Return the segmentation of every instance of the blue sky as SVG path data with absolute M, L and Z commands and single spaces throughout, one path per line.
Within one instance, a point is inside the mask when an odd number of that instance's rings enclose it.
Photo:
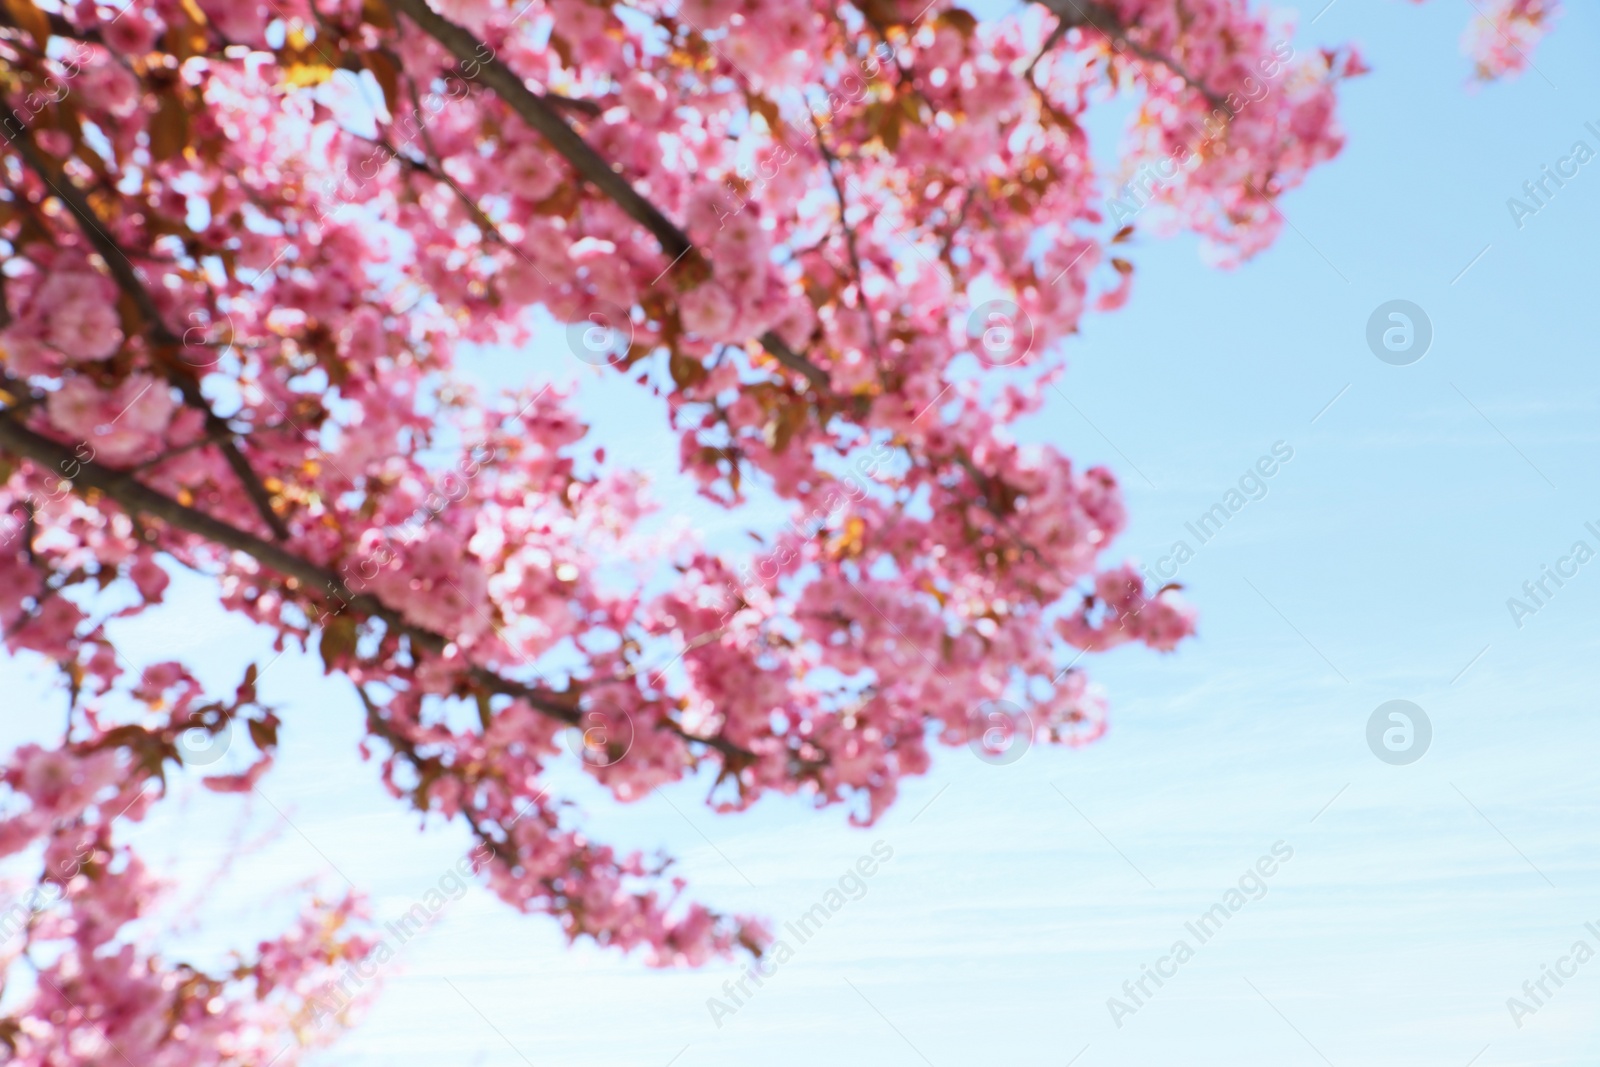
M 1600 524 L 1594 238 L 1600 231 L 1600 161 L 1591 162 L 1519 230 L 1505 202 L 1600 125 L 1599 15 L 1575 3 L 1522 79 L 1473 91 L 1457 44 L 1470 3 L 1337 0 L 1312 27 L 1313 0 L 1295 46 L 1357 41 L 1376 72 L 1347 86 L 1341 105 L 1350 145 L 1284 203 L 1291 226 L 1276 247 L 1236 272 L 1203 268 L 1193 240 L 1142 241 L 1134 299 L 1123 312 L 1094 318 L 1068 348 L 1071 372 L 1026 433 L 1120 472 L 1133 518 L 1121 551 L 1152 562 L 1278 441 L 1294 450 L 1267 486 L 1184 566 L 1180 579 L 1202 610 L 1200 636 L 1170 657 L 1124 648 L 1088 664 L 1113 701 L 1109 736 L 1083 751 L 1037 749 L 1001 768 L 948 749 L 875 828 L 850 829 L 841 811 L 773 801 L 739 817 L 712 817 L 693 782 L 620 810 L 566 769 L 561 778 L 603 839 L 673 852 L 701 898 L 726 908 L 793 920 L 881 840 L 894 854 L 752 999 L 717 1025 L 706 1007 L 734 966 L 665 973 L 585 947 L 567 951 L 550 922 L 516 916 L 476 886 L 401 952 L 374 1010 L 325 1063 L 663 1065 L 1012 1062 L 1140 1067 L 1155 1063 L 1390 1067 L 1591 1064 L 1600 1053 L 1600 959 L 1588 963 L 1516 1026 L 1506 1001 L 1600 927 L 1600 727 L 1594 716 L 1600 559 L 1587 564 L 1518 628 L 1505 602 Z M 143 849 L 180 884 L 172 943 L 202 961 L 284 925 L 289 889 L 309 879 L 333 892 L 347 879 L 371 893 L 380 920 L 410 908 L 467 850 L 457 827 L 417 828 L 357 758 L 360 706 L 314 659 L 288 654 L 265 674 L 261 691 L 286 720 L 280 765 L 261 785 L 271 805 L 194 795 L 191 782 L 141 834 Z M 259 632 L 217 615 L 197 582 L 181 577 L 173 607 L 127 634 L 134 661 L 184 650 L 218 686 L 235 684 L 245 657 L 273 658 Z M 667 437 L 650 400 L 596 377 L 584 402 L 614 454 L 658 463 Z M 1368 316 L 1393 298 L 1421 305 L 1435 329 L 1427 357 L 1407 367 L 1380 362 L 1364 341 Z M 18 660 L 0 666 L 16 708 L 0 727 L 0 744 L 59 732 L 62 710 L 41 669 Z M 1390 699 L 1415 701 L 1432 722 L 1432 746 L 1417 763 L 1391 767 L 1367 749 L 1367 719 Z M 1279 842 L 1293 854 L 1205 945 L 1185 930 Z M 486 377 L 569 378 L 578 370 L 555 333 L 523 353 L 485 356 Z M 1106 1003 L 1182 938 L 1195 954 L 1117 1026 Z M 220 881 L 212 880 L 232 839 L 257 843 Z

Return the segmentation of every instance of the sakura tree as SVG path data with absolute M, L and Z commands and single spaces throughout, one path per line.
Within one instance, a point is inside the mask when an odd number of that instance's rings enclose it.
M 0 311 L 0 622 L 8 650 L 57 664 L 69 722 L 60 744 L 12 754 L 0 855 L 37 856 L 40 874 L 0 949 L 0 970 L 29 991 L 0 1027 L 10 1058 L 22 1064 L 292 1064 L 320 1030 L 329 975 L 368 953 L 354 900 L 309 905 L 304 922 L 217 975 L 168 961 L 127 937 L 158 886 L 117 828 L 143 818 L 181 767 L 219 793 L 248 793 L 271 767 L 283 718 L 257 700 L 258 665 L 241 662 L 235 691 L 209 695 L 184 663 L 130 664 L 106 626 L 162 603 L 175 567 L 208 576 L 221 606 L 268 630 L 278 647 L 312 648 L 366 710 L 367 753 L 395 799 L 471 829 L 480 877 L 513 908 L 552 917 L 567 935 L 685 965 L 765 946 L 762 922 L 694 904 L 662 866 L 591 840 L 543 783 L 551 763 L 574 758 L 622 803 L 691 776 L 713 783 L 708 803 L 723 813 L 788 793 L 874 821 L 930 762 L 929 742 L 965 745 L 1001 701 L 1038 741 L 1081 745 L 1104 731 L 1105 703 L 1079 666 L 1084 655 L 1133 641 L 1166 652 L 1194 630 L 1192 608 L 1112 554 L 1126 517 L 1115 473 L 1012 438 L 1062 373 L 1062 340 L 1128 298 L 1136 233 L 1193 230 L 1221 264 L 1261 251 L 1282 228 L 1276 201 L 1341 149 L 1334 90 L 1363 67 L 1354 51 L 1299 51 L 1287 20 L 1236 0 L 1051 0 L 985 21 L 947 0 L 681 0 L 434 0 L 4 0 Z M 657 501 L 646 477 L 608 462 L 563 389 L 536 379 L 512 395 L 481 396 L 455 367 L 466 347 L 535 345 L 646 389 L 679 441 L 678 464 L 706 500 L 737 513 L 757 497 L 785 500 L 794 518 L 747 559 L 638 532 Z M 1484 71 L 1510 70 L 1550 12 L 1536 0 L 1502 0 Z M 1116 97 L 1135 101 L 1117 168 L 1097 166 L 1086 119 Z M 565 325 L 565 343 L 537 330 L 536 311 Z

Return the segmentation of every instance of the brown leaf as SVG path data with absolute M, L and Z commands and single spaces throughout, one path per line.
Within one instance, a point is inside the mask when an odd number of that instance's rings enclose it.
M 970 37 L 977 27 L 977 19 L 971 13 L 959 8 L 953 8 L 940 14 L 935 21 L 937 26 L 947 26 L 956 30 L 964 37 Z
M 331 383 L 336 387 L 343 387 L 349 379 L 349 367 L 345 360 L 339 355 L 335 346 L 328 346 L 317 350 L 318 363 L 323 367 L 328 376 Z
M 776 136 L 780 135 L 783 127 L 777 103 L 758 93 L 747 93 L 747 99 L 751 110 L 762 116 L 771 132 Z
M 341 661 L 355 651 L 357 644 L 357 629 L 355 619 L 341 616 L 333 619 L 325 625 L 319 643 L 319 651 L 326 668 L 330 671 L 334 670 Z
M 897 106 L 889 106 L 882 109 L 878 119 L 878 132 L 886 148 L 891 152 L 897 151 L 900 141 L 903 113 L 902 109 Z
M 179 7 L 182 18 L 168 17 L 169 29 L 164 42 L 165 50 L 169 52 L 180 62 L 191 57 L 204 54 L 209 44 L 205 28 L 208 22 L 204 13 L 193 0 L 180 0 Z
M 391 30 L 395 28 L 395 23 L 387 5 L 383 0 L 363 0 L 362 7 L 362 16 L 364 21 L 381 30 Z
M 121 327 L 125 336 L 133 337 L 142 333 L 143 325 L 136 302 L 124 292 L 119 292 L 117 306 Z
M 159 94 L 158 110 L 150 125 L 150 151 L 153 159 L 159 162 L 173 158 L 180 154 L 188 143 L 189 131 L 189 117 L 181 95 L 175 88 Z
M 894 0 L 864 0 L 858 5 L 872 25 L 882 28 L 900 25 L 905 21 L 899 9 L 899 4 Z
M 45 49 L 51 36 L 50 23 L 48 16 L 37 8 L 30 0 L 4 0 L 4 6 L 12 22 L 26 30 L 36 43 L 40 50 Z
M 370 70 L 382 89 L 386 106 L 391 116 L 399 115 L 399 69 L 393 58 L 386 51 L 377 50 L 361 54 L 364 65 Z
M 561 35 L 552 32 L 549 38 L 549 46 L 555 51 L 562 62 L 563 67 L 570 69 L 574 66 L 572 47 Z
M 785 451 L 795 434 L 805 425 L 809 415 L 809 404 L 803 403 L 785 403 L 778 406 L 774 419 L 766 426 L 766 434 L 769 446 L 777 453 Z
M 705 379 L 707 375 L 704 365 L 697 359 L 674 348 L 669 357 L 669 371 L 674 382 L 681 388 L 689 387 Z
M 252 741 L 258 750 L 264 753 L 276 748 L 278 742 L 276 721 L 249 719 L 246 725 Z

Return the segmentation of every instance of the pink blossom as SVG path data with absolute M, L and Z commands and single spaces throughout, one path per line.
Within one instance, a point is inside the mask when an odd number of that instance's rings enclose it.
M 582 939 L 672 966 L 762 949 L 771 932 L 761 920 L 707 908 L 651 859 L 602 843 L 547 785 L 576 769 L 625 803 L 703 775 L 721 812 L 793 795 L 878 820 L 990 701 L 1028 699 L 1041 742 L 1086 745 L 1106 730 L 1110 703 L 1077 663 L 1118 644 L 1169 652 L 1196 630 L 1195 609 L 1121 560 L 1128 506 L 1115 473 L 1018 438 L 1052 399 L 1069 339 L 1131 296 L 1141 235 L 1189 230 L 1230 265 L 1266 249 L 1284 226 L 1277 201 L 1343 151 L 1337 96 L 1361 56 L 1285 41 L 1278 17 L 1242 0 L 1108 0 L 1062 36 L 1041 4 L 966 25 L 947 3 L 878 5 L 908 22 L 882 39 L 860 12 L 767 0 L 687 0 L 621 16 L 606 2 L 438 0 L 432 9 L 484 44 L 466 61 L 407 19 L 378 19 L 358 0 L 274 3 L 139 1 L 111 22 L 106 4 L 55 5 L 78 32 L 102 31 L 40 145 L 66 168 L 43 176 L 16 157 L 7 175 L 30 220 L 6 264 L 8 416 L 35 436 L 5 467 L 0 616 L 10 647 L 57 661 L 74 712 L 64 748 L 17 750 L 4 775 L 17 811 L 0 824 L 0 855 L 40 848 L 65 898 L 31 930 L 48 981 L 15 985 L 11 1058 L 32 1067 L 129 1062 L 167 1067 L 269 1062 L 291 1037 L 336 1015 L 317 994 L 372 950 L 353 901 L 318 908 L 217 976 L 180 969 L 133 936 L 160 886 L 120 836 L 158 800 L 188 730 L 232 723 L 229 773 L 202 773 L 214 806 L 254 787 L 276 758 L 277 715 L 257 704 L 258 671 L 243 664 L 219 696 L 176 660 L 130 669 L 113 620 L 165 597 L 168 561 L 211 578 L 218 604 L 281 648 L 306 648 L 363 693 L 368 755 L 393 798 L 472 834 L 467 867 L 507 905 Z M 656 457 L 752 537 L 718 555 L 650 494 L 651 472 L 616 464 L 549 362 L 578 358 L 593 315 L 628 335 L 616 367 L 568 366 L 633 396 L 673 439 Z M 1488 70 L 1512 70 L 1555 9 L 1537 0 L 1494 0 L 1498 41 L 1474 45 Z M 973 360 L 973 316 L 991 299 L 1027 330 L 1028 352 L 1000 369 Z M 462 368 L 485 351 L 528 355 L 514 396 L 484 394 Z M 400 96 L 393 113 L 349 113 L 337 83 L 361 69 Z M 63 208 L 63 175 L 89 197 L 95 229 Z M 546 315 L 581 332 L 534 350 Z M 514 76 L 484 78 L 490 54 Z
M 170 582 L 170 578 L 166 572 L 156 561 L 152 554 L 144 553 L 137 556 L 129 569 L 128 575 L 147 602 L 160 603 L 165 590 Z
M 110 463 L 123 463 L 148 450 L 170 422 L 175 405 L 169 389 L 163 384 L 143 374 L 134 374 L 123 380 L 113 392 L 107 394 L 86 378 L 71 377 L 48 398 L 47 409 L 51 420 L 59 429 L 81 441 L 90 443 L 100 458 Z
M 119 118 L 126 118 L 138 109 L 141 89 L 139 81 L 120 64 L 108 56 L 91 63 L 73 82 L 74 88 L 85 100 Z
M 109 280 L 96 273 L 84 270 L 71 270 L 52 274 L 37 291 L 33 300 L 47 318 L 46 340 L 72 360 L 98 360 L 110 355 L 122 344 L 122 334 L 116 309 L 116 290 Z
M 715 283 L 709 283 L 698 287 L 683 296 L 680 301 L 680 311 L 686 329 L 707 339 L 718 339 L 724 337 L 734 320 L 736 312 L 733 302 L 725 290 Z
M 258 782 L 271 768 L 274 761 L 272 756 L 264 755 L 243 773 L 230 775 L 209 776 L 202 779 L 202 784 L 209 790 L 219 793 L 243 793 L 252 791 Z
M 77 627 L 87 617 L 77 606 L 59 596 L 47 597 L 30 619 L 11 636 L 8 643 L 16 647 L 28 648 L 54 657 L 66 657 L 72 648 Z
M 232 41 L 247 44 L 262 44 L 268 13 L 267 8 L 254 0 L 198 0 L 201 8 L 223 36 Z
M 61 750 L 46 750 L 34 745 L 26 745 L 14 754 L 11 768 L 7 773 L 7 781 L 32 801 L 35 810 L 55 818 L 72 816 L 89 804 L 96 794 L 119 777 L 118 762 L 113 752 L 99 752 L 88 758 Z
M 531 202 L 543 201 L 553 193 L 562 181 L 561 166 L 551 154 L 539 145 L 530 142 L 519 145 L 508 152 L 504 160 L 503 172 L 508 183 L 508 190 Z
M 101 27 L 102 38 L 108 47 L 122 54 L 135 57 L 144 55 L 150 50 L 161 31 L 151 13 L 130 2 L 119 14 Z

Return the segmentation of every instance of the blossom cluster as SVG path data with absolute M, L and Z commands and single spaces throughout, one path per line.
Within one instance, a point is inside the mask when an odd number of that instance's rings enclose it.
M 1364 69 L 1353 51 L 1282 54 L 1287 25 L 1241 0 L 1104 0 L 1089 21 L 1037 5 L 985 22 L 947 0 L 644 0 L 625 9 L 597 0 L 275 0 L 135 0 L 41 5 L 15 0 L 0 21 L 7 107 L 32 109 L 1 148 L 0 511 L 17 516 L 0 548 L 0 630 L 6 645 L 59 663 L 74 733 L 55 755 L 23 751 L 6 781 L 33 805 L 0 825 L 0 852 L 94 846 L 66 896 L 74 925 L 39 928 L 75 942 L 24 1017 L 0 1024 L 28 1063 L 101 1062 L 97 1029 L 152 1063 L 266 1062 L 260 1011 L 301 1012 L 311 968 L 362 953 L 349 902 L 293 931 L 229 977 L 180 972 L 118 938 L 154 886 L 111 830 L 150 802 L 127 791 L 183 759 L 185 731 L 214 736 L 247 722 L 247 766 L 205 778 L 214 792 L 247 793 L 271 767 L 279 721 L 254 705 L 254 669 L 231 701 L 207 700 L 182 664 L 156 664 L 134 684 L 105 624 L 162 603 L 172 566 L 210 576 L 221 607 L 319 655 L 366 706 L 367 753 L 395 799 L 467 826 L 488 857 L 478 875 L 513 908 L 550 917 L 568 935 L 686 965 L 770 943 L 764 923 L 695 903 L 665 862 L 596 842 L 544 783 L 567 730 L 605 723 L 583 768 L 623 802 L 702 774 L 718 811 L 792 794 L 876 820 L 939 744 L 964 745 L 972 708 L 1007 697 L 1026 701 L 1040 737 L 1079 745 L 1105 729 L 1106 702 L 1078 659 L 1129 641 L 1166 652 L 1194 631 L 1194 610 L 1113 555 L 1127 516 L 1117 475 L 1018 439 L 1016 424 L 1038 413 L 1084 316 L 1128 300 L 1138 237 L 1100 210 L 1113 179 L 1095 165 L 1091 117 L 1115 95 L 1133 100 L 1126 150 L 1148 158 L 1209 134 L 1184 182 L 1162 192 L 1170 224 L 1199 233 L 1225 262 L 1256 253 L 1279 232 L 1277 200 L 1340 150 L 1337 85 Z M 679 467 L 704 498 L 746 519 L 757 496 L 793 513 L 754 566 L 689 542 L 667 559 L 638 528 L 655 507 L 642 476 L 609 463 L 562 388 L 482 397 L 457 367 L 466 346 L 502 345 L 566 359 L 536 324 L 608 322 L 624 340 L 598 370 L 638 383 L 676 436 Z M 1032 344 L 997 367 L 967 325 L 991 297 L 1028 321 Z M 1271 67 L 1275 91 L 1236 109 L 1226 97 Z M 117 722 L 118 694 L 147 710 Z M 70 55 L 73 92 L 55 94 Z
M 1540 39 L 1548 32 L 1561 9 L 1557 0 L 1492 0 L 1484 5 L 1475 5 L 1475 15 L 1463 37 L 1463 48 L 1474 60 L 1479 79 L 1490 80 L 1520 73 L 1532 65 L 1531 54 Z
M 760 925 L 689 904 L 656 864 L 592 843 L 538 785 L 569 725 L 627 722 L 626 759 L 585 761 L 622 801 L 714 766 L 718 808 L 747 807 L 769 792 L 807 794 L 870 822 L 892 803 L 900 777 L 927 770 L 930 739 L 959 745 L 975 704 L 1025 692 L 1047 736 L 1080 743 L 1104 728 L 1104 702 L 1076 657 L 1131 640 L 1168 650 L 1193 629 L 1193 610 L 1103 557 L 1126 523 L 1116 476 L 1012 439 L 1008 426 L 1036 411 L 1083 313 L 1124 299 L 1132 270 L 1112 264 L 1083 119 L 1108 80 L 1139 95 L 1143 129 L 1181 130 L 1212 119 L 1214 95 L 1266 61 L 1289 68 L 1282 94 L 1231 117 L 1176 208 L 1208 238 L 1250 252 L 1272 234 L 1270 201 L 1338 148 L 1329 95 L 1347 67 L 1274 58 L 1269 23 L 1236 3 L 1180 26 L 1159 3 L 1113 4 L 1122 31 L 1070 27 L 1033 63 L 1046 13 L 986 24 L 943 2 L 922 13 L 722 1 L 628 19 L 587 0 L 511 6 L 462 0 L 443 6 L 76 5 L 62 29 L 82 63 L 75 109 L 44 109 L 16 148 L 17 198 L 3 343 L 16 432 L 92 450 L 93 496 L 50 494 L 60 480 L 36 460 L 15 466 L 5 492 L 31 505 L 28 536 L 7 545 L 6 638 L 110 686 L 123 670 L 83 585 L 128 579 L 144 607 L 162 600 L 161 556 L 216 575 L 222 605 L 317 650 L 362 690 L 388 787 L 420 808 L 467 820 L 494 849 L 486 878 L 513 906 L 552 914 L 573 934 L 683 962 L 762 941 Z M 526 342 L 532 305 L 574 323 L 605 307 L 626 309 L 632 342 L 615 366 L 658 393 L 681 440 L 680 464 L 710 500 L 738 508 L 752 486 L 790 502 L 796 516 L 752 567 L 686 547 L 665 590 L 634 527 L 651 506 L 639 479 L 582 456 L 587 431 L 561 391 L 478 399 L 452 370 L 458 345 Z M 1036 342 L 1005 379 L 972 376 L 969 292 L 1003 291 L 1032 322 Z M 114 470 L 189 511 L 151 524 L 97 478 Z M 588 152 L 661 215 L 658 224 L 593 173 Z M 440 441 L 476 441 L 441 493 Z M 60 200 L 103 173 L 124 176 L 113 195 Z M 202 360 L 174 349 L 182 339 L 221 336 Z M 213 786 L 247 790 L 271 760 Z M 447 712 L 456 701 L 479 707 L 474 727 Z M 661 227 L 679 226 L 688 248 L 673 250 Z M 526 670 L 554 656 L 565 662 L 553 676 Z M 646 667 L 678 649 L 671 672 Z
M 31 965 L 32 989 L 0 1023 L 8 1063 L 37 1067 L 122 1061 L 176 1067 L 212 1067 L 253 1062 L 299 1063 L 312 1042 L 306 1025 L 319 1007 L 316 997 L 340 966 L 364 960 L 372 942 L 361 930 L 362 904 L 352 897 L 329 904 L 311 900 L 291 930 L 238 956 L 232 966 L 216 974 L 156 956 L 136 933 L 156 912 L 165 888 L 131 847 L 117 840 L 124 824 L 142 822 L 161 793 L 160 761 L 173 753 L 171 723 L 158 725 L 159 714 L 148 725 L 108 727 L 88 717 L 79 735 L 56 749 L 25 744 L 0 771 L 0 858 L 31 856 L 40 873 L 31 886 L 9 885 L 19 901 L 0 915 L 0 969 L 24 959 Z M 185 708 L 199 690 L 172 665 L 164 666 L 166 695 Z M 148 682 L 141 696 L 152 699 L 160 682 Z

